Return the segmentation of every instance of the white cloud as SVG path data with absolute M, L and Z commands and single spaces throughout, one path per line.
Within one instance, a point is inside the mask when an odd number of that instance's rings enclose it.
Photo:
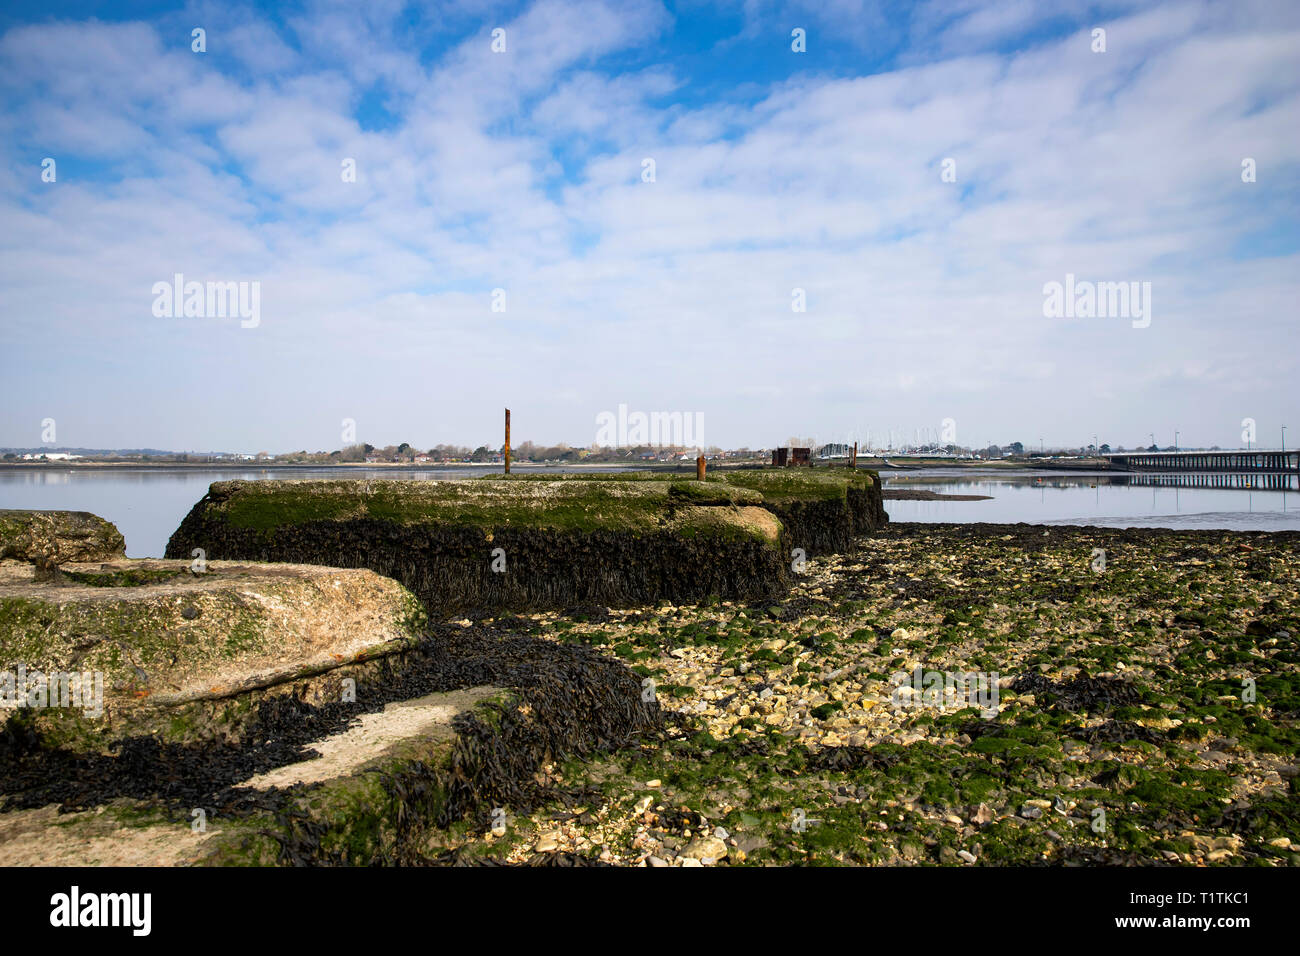
M 429 23 L 406 37 L 395 5 L 312 7 L 285 33 L 243 11 L 218 38 L 240 67 L 225 74 L 147 24 L 55 23 L 13 28 L 0 39 L 0 86 L 13 104 L 4 120 L 0 304 L 6 317 L 5 375 L 17 397 L 1 422 L 0 443 L 20 444 L 54 391 L 75 396 L 101 436 L 85 444 L 261 448 L 333 447 L 340 413 L 358 418 L 365 441 L 479 442 L 495 435 L 500 406 L 511 402 L 526 438 L 587 442 L 596 412 L 619 404 L 705 411 L 712 440 L 760 446 L 791 433 L 932 425 L 957 410 L 982 439 L 1083 441 L 1099 430 L 1126 444 L 1177 416 L 1187 439 L 1230 444 L 1240 418 L 1294 410 L 1296 255 L 1238 258 L 1242 245 L 1294 222 L 1299 24 L 1255 6 L 1254 19 L 1187 2 L 1108 11 L 1109 52 L 1092 54 L 1086 27 L 1003 54 L 994 50 L 1046 10 L 1041 4 L 917 12 L 905 66 L 846 76 L 820 68 L 768 81 L 758 102 L 694 96 L 689 63 L 671 59 L 673 20 L 659 5 L 544 1 L 505 21 L 509 53 L 490 53 L 491 20 L 447 11 L 450 47 L 426 63 Z M 198 279 L 259 279 L 263 290 L 262 327 L 151 318 L 149 288 L 177 271 Z M 1042 318 L 1042 285 L 1065 276 L 1153 282 L 1152 326 Z M 357 109 L 376 86 L 387 90 L 396 125 L 366 130 Z M 167 399 L 190 388 L 218 396 L 217 410 Z M 59 183 L 40 183 L 39 159 L 60 156 Z M 1259 160 L 1260 183 L 1240 183 L 1241 157 Z M 794 286 L 808 291 L 808 313 L 790 312 Z M 342 158 L 357 159 L 358 182 L 341 182 Z M 956 159 L 958 183 L 940 181 L 943 158 Z M 507 289 L 508 312 L 491 313 L 489 295 Z M 824 12 L 878 22 L 870 8 Z M 644 157 L 655 158 L 657 182 L 640 181 Z M 750 24 L 777 14 L 751 4 Z

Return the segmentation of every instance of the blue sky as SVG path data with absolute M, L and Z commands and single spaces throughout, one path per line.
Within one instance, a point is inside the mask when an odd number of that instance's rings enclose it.
M 589 445 L 599 413 L 618 409 L 701 413 L 707 444 L 765 446 L 798 434 L 832 442 L 934 434 L 951 418 L 959 442 L 1138 443 L 1154 431 L 1162 443 L 1239 445 L 1242 418 L 1255 418 L 1263 445 L 1300 413 L 1295 391 L 1300 239 L 1300 12 L 1271 2 L 951 2 L 661 3 L 651 0 L 413 4 L 385 1 L 367 4 L 66 4 L 0 14 L 1 371 L 7 386 L 0 445 L 35 446 L 49 417 L 64 445 L 287 451 L 338 448 L 343 418 L 356 420 L 358 438 L 378 445 L 495 442 L 502 406 L 512 406 L 517 439 Z M 1124 317 L 1057 319 L 1044 316 L 1044 286 L 1071 274 L 1088 281 L 1152 283 L 1151 324 L 1140 328 Z M 255 328 L 229 317 L 155 316 L 153 286 L 179 272 L 194 282 L 258 282 L 261 310 Z M 791 50 L 793 29 L 806 31 L 807 52 Z M 42 181 L 42 159 L 56 160 L 56 181 Z M 205 30 L 206 52 L 191 50 L 193 28 Z M 490 49 L 496 28 L 505 30 L 506 52 Z

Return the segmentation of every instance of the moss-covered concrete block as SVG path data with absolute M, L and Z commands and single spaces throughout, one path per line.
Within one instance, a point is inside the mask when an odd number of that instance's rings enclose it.
M 87 512 L 12 510 L 0 510 L 0 560 L 12 559 L 36 565 L 39 575 L 46 577 L 51 576 L 59 565 L 70 562 L 103 561 L 124 557 L 125 542 L 122 535 L 111 522 Z
M 319 563 L 341 567 L 365 567 L 399 580 L 417 594 L 430 610 L 559 608 L 583 604 L 630 606 L 660 601 L 695 602 L 710 598 L 759 599 L 778 595 L 787 583 L 781 524 L 752 491 L 739 487 L 693 488 L 682 482 L 656 481 L 343 481 L 218 482 L 189 514 L 168 544 L 168 557 L 184 557 L 197 547 L 218 558 Z
M 719 503 L 739 503 L 766 508 L 780 519 L 790 548 L 799 547 L 809 554 L 841 553 L 851 548 L 853 537 L 882 527 L 889 520 L 883 505 L 882 484 L 877 471 L 829 467 L 825 468 L 744 468 L 713 471 L 703 483 L 677 474 L 649 471 L 619 473 L 589 472 L 555 474 L 491 475 L 479 479 L 486 482 L 561 483 L 611 482 L 654 483 L 668 486 L 670 496 Z
M 802 547 L 810 554 L 840 553 L 851 549 L 854 536 L 870 532 L 883 526 L 889 520 L 883 505 L 882 484 L 876 472 L 864 469 L 826 468 L 773 468 L 722 472 L 718 480 L 733 486 L 759 492 L 763 499 L 763 506 L 781 519 L 792 547 Z
M 398 583 L 365 570 L 210 562 L 197 574 L 186 561 L 122 560 L 102 564 L 64 564 L 59 582 L 40 582 L 14 563 L 0 567 L 0 717 L 22 710 L 51 745 L 90 750 L 125 734 L 156 733 L 167 739 L 186 740 L 212 732 L 212 724 L 237 719 L 249 695 L 402 650 L 415 642 L 426 618 L 418 601 Z

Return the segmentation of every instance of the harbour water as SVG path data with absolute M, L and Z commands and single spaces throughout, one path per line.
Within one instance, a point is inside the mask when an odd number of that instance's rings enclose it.
M 1271 531 L 1300 529 L 1300 490 L 1296 476 L 1232 475 L 1131 475 L 931 469 L 883 474 L 886 489 L 930 490 L 940 494 L 992 496 L 984 501 L 889 500 L 884 503 L 892 521 L 923 522 L 982 522 Z M 114 522 L 125 537 L 129 557 L 160 557 L 172 532 L 213 481 L 309 478 L 393 478 L 426 480 L 468 478 L 498 470 L 500 465 L 414 470 L 356 468 L 280 469 L 212 469 L 167 467 L 59 468 L 0 468 L 0 508 L 16 508 L 89 511 Z M 571 471 L 577 468 L 516 466 L 516 471 Z
M 1044 471 L 1010 473 L 936 469 L 883 475 L 886 489 L 928 490 L 947 495 L 990 495 L 988 501 L 896 500 L 884 502 L 891 520 L 919 522 L 981 522 L 1086 525 L 1104 527 L 1153 527 L 1179 529 L 1217 529 L 1261 531 L 1300 530 L 1300 478 L 1294 475 L 1167 473 L 1157 475 Z

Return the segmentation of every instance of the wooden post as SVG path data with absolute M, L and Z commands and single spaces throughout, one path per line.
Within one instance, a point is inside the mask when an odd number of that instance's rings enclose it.
M 510 473 L 511 455 L 511 413 L 508 407 L 505 411 L 504 469 L 504 473 L 508 475 Z
M 858 450 L 858 444 L 855 440 L 853 447 L 850 463 L 850 468 L 856 470 L 856 461 Z
M 706 466 L 706 460 L 703 455 L 699 455 L 696 460 L 697 476 L 697 480 L 701 482 L 705 480 Z

